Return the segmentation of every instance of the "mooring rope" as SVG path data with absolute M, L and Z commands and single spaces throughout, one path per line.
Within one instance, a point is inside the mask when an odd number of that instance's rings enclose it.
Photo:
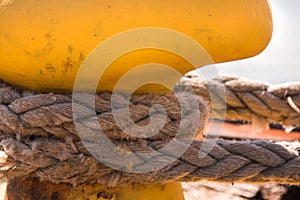
M 189 86 L 187 90 L 192 86 L 196 94 L 205 98 L 208 102 L 212 98 L 219 99 L 211 105 L 212 107 L 212 117 L 217 117 L 215 118 L 223 117 L 222 109 L 226 109 L 226 119 L 233 120 L 253 121 L 253 117 L 259 117 L 260 120 L 263 120 L 267 123 L 278 123 L 288 127 L 293 127 L 300 126 L 300 82 L 296 82 L 284 84 L 274 85 L 273 86 L 263 82 L 254 81 L 231 76 L 225 76 L 206 81 L 202 80 L 200 76 L 194 75 L 190 75 L 185 77 L 178 83 L 180 90 L 183 90 L 185 86 Z
M 12 178 L 26 176 L 38 177 L 42 180 L 49 180 L 55 183 L 70 183 L 76 185 L 84 183 L 99 183 L 108 186 L 113 186 L 134 183 L 170 182 L 177 181 L 185 182 L 205 180 L 227 182 L 246 182 L 257 183 L 269 181 L 288 184 L 300 184 L 300 158 L 297 150 L 300 146 L 299 142 L 287 143 L 277 143 L 262 141 L 227 141 L 223 140 L 211 141 L 212 148 L 201 148 L 206 141 L 199 141 L 195 140 L 181 157 L 174 162 L 169 164 L 165 167 L 156 171 L 143 174 L 130 173 L 112 169 L 102 164 L 90 155 L 80 141 L 73 145 L 67 144 L 59 140 L 51 139 L 44 140 L 40 138 L 32 141 L 23 142 L 15 139 L 6 139 L 2 141 L 3 148 L 8 156 L 3 164 L 2 171 L 5 169 L 5 173 L 8 178 Z M 114 143 L 125 149 L 135 151 L 142 151 L 159 150 L 162 146 L 166 145 L 166 141 L 154 141 L 138 140 L 136 141 L 119 141 Z M 164 151 L 158 156 L 151 160 L 143 160 L 137 157 L 134 162 L 138 163 L 138 168 L 146 168 L 152 165 L 156 162 L 167 162 L 177 155 L 171 151 Z M 178 148 L 186 143 L 189 141 L 179 141 Z M 128 166 L 134 170 L 135 166 Z M 111 159 L 116 159 L 111 154 Z
M 86 183 L 98 183 L 110 186 L 123 185 L 131 183 L 141 183 L 206 180 L 228 182 L 262 182 L 271 181 L 290 184 L 300 184 L 300 171 L 299 142 L 279 143 L 268 141 L 230 141 L 218 139 L 212 139 L 192 140 L 196 135 L 200 136 L 205 132 L 209 111 L 207 104 L 212 104 L 212 117 L 219 117 L 216 113 L 220 113 L 217 108 L 223 109 L 222 105 L 210 103 L 211 93 L 220 94 L 218 88 L 225 88 L 226 102 L 222 95 L 217 96 L 227 104 L 227 119 L 235 119 L 251 121 L 254 115 L 264 118 L 268 122 L 279 122 L 287 126 L 300 126 L 300 120 L 298 111 L 300 103 L 300 84 L 295 84 L 272 87 L 265 84 L 237 79 L 230 77 L 223 77 L 206 82 L 200 81 L 197 77 L 187 78 L 179 82 L 176 94 L 146 94 L 127 96 L 124 92 L 116 95 L 116 103 L 111 104 L 111 94 L 106 92 L 95 95 L 95 116 L 91 116 L 93 108 L 85 104 L 85 100 L 93 96 L 82 93 L 82 99 L 77 99 L 72 103 L 72 97 L 68 94 L 37 94 L 26 91 L 21 91 L 2 82 L 0 86 L 0 138 L 1 142 L 0 163 L 0 173 L 4 178 L 29 177 L 38 177 L 42 180 L 47 180 L 57 183 L 69 183 L 75 185 Z M 86 148 L 86 144 L 93 147 L 98 145 L 97 137 L 94 133 L 99 124 L 105 136 L 111 140 L 115 146 L 124 151 L 126 161 L 126 152 L 157 152 L 156 156 L 150 159 L 138 156 L 128 158 L 125 168 L 112 151 L 105 152 L 106 156 L 110 157 L 116 169 L 107 166 L 98 161 Z M 133 137 L 130 133 L 135 131 L 131 122 L 123 120 L 122 130 L 113 117 L 113 109 L 121 117 L 126 114 L 125 108 L 129 101 L 130 116 L 134 124 L 141 126 L 152 125 L 138 134 L 145 135 L 144 139 Z M 74 122 L 73 115 L 74 107 L 80 118 L 77 123 L 84 127 L 84 139 L 80 138 Z M 175 138 L 177 149 L 187 148 L 180 157 L 173 149 L 163 149 Z M 138 169 L 147 169 L 165 162 L 165 167 L 145 173 L 130 173 Z M 164 125 L 157 134 L 147 137 L 153 130 L 157 130 L 156 124 L 164 120 Z M 198 96 L 191 95 L 188 85 L 193 86 Z M 178 98 L 186 102 L 196 102 L 196 104 L 181 105 Z M 184 130 L 180 137 L 176 136 L 180 127 Z M 96 117 L 98 124 L 90 123 Z M 164 109 L 158 106 L 152 106 L 160 104 Z

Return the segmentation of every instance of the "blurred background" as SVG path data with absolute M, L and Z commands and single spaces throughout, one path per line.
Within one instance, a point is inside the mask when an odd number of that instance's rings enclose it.
M 270 43 L 262 53 L 252 58 L 215 65 L 220 73 L 233 74 L 251 79 L 265 81 L 271 83 L 271 84 L 280 83 L 291 81 L 300 81 L 300 53 L 299 49 L 300 41 L 300 1 L 296 0 L 290 0 L 286 1 L 282 0 L 269 0 L 272 11 L 273 19 L 273 35 Z

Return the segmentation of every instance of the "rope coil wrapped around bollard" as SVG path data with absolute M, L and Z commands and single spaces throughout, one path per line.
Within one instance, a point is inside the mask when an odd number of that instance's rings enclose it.
M 95 95 L 95 110 L 98 122 L 105 135 L 119 148 L 127 152 L 158 152 L 157 156 L 149 161 L 137 156 L 126 167 L 124 171 L 111 168 L 103 164 L 93 157 L 87 149 L 78 135 L 74 124 L 72 110 L 72 97 L 68 94 L 37 94 L 26 91 L 21 91 L 2 82 L 0 86 L 0 137 L 1 143 L 0 166 L 2 178 L 31 177 L 36 177 L 56 183 L 69 183 L 73 185 L 99 183 L 110 187 L 125 185 L 132 183 L 172 182 L 177 181 L 184 182 L 205 180 L 227 182 L 264 182 L 271 181 L 288 184 L 300 184 L 300 171 L 299 142 L 276 142 L 255 140 L 239 141 L 201 138 L 205 131 L 209 116 L 218 118 L 218 105 L 209 109 L 209 98 L 208 89 L 220 86 L 225 86 L 226 101 L 227 109 L 226 119 L 252 121 L 254 116 L 262 119 L 267 123 L 273 122 L 280 123 L 286 126 L 300 126 L 300 83 L 272 87 L 262 83 L 241 80 L 233 77 L 222 77 L 206 82 L 201 81 L 196 77 L 187 77 L 181 80 L 175 90 L 177 95 L 183 98 L 189 98 L 190 88 L 185 86 L 193 86 L 196 94 L 199 110 L 187 106 L 185 111 L 181 113 L 179 103 L 175 95 L 169 94 L 137 94 L 129 97 L 124 93 L 117 94 L 118 104 L 111 104 L 111 94 L 106 92 Z M 156 110 L 152 105 L 159 104 L 163 106 L 167 117 L 166 122 L 160 132 L 148 138 L 137 138 L 130 135 L 132 123 L 123 124 L 127 131 L 121 130 L 114 120 L 112 113 L 112 107 L 119 113 L 123 113 L 126 100 L 129 100 L 130 116 L 135 123 L 141 126 L 147 125 L 151 119 L 161 120 L 162 112 L 158 106 Z M 79 99 L 76 103 L 83 118 L 78 122 L 85 128 L 85 142 L 92 146 L 98 144 L 93 131 L 98 127 L 88 121 L 90 116 L 85 115 L 91 108 L 86 105 Z M 176 132 L 181 123 L 186 131 L 176 142 L 178 149 L 189 144 L 184 153 L 178 159 L 175 151 L 161 151 L 162 148 L 175 138 Z M 167 163 L 165 167 L 146 173 L 129 173 L 133 168 L 148 168 L 150 163 Z M 196 129 L 199 139 L 194 139 L 195 136 L 189 133 Z M 194 116 L 200 111 L 200 123 Z M 82 94 L 82 98 L 90 98 L 90 95 Z M 111 160 L 115 160 L 114 155 L 111 153 Z

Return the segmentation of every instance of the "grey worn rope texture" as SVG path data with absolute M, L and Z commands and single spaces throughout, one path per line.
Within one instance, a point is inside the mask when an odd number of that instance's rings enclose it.
M 12 89 L 9 93 L 3 94 L 4 98 L 0 107 L 0 138 L 15 135 L 20 139 L 27 136 L 43 136 L 48 137 L 53 136 L 62 139 L 70 137 L 77 137 L 77 132 L 73 122 L 71 95 L 49 94 L 26 95 L 22 97 Z M 150 116 L 158 120 L 163 119 L 163 115 L 161 108 L 153 109 L 152 105 L 159 104 L 165 108 L 167 118 L 164 126 L 159 133 L 149 138 L 153 140 L 158 139 L 162 140 L 175 137 L 180 121 L 185 120 L 185 127 L 186 133 L 190 133 L 195 129 L 194 125 L 198 125 L 197 130 L 197 134 L 203 134 L 204 126 L 206 125 L 208 116 L 208 107 L 201 97 L 197 97 L 199 109 L 195 109 L 192 104 L 185 106 L 185 109 L 181 115 L 180 107 L 175 95 L 171 94 L 157 95 L 159 94 L 144 94 L 142 95 L 133 95 L 130 100 L 129 110 L 131 119 L 139 126 L 147 125 L 150 121 Z M 130 133 L 133 124 L 125 120 L 126 132 L 120 129 L 114 120 L 110 99 L 112 94 L 105 92 L 100 94 L 96 95 L 96 100 L 95 111 L 97 115 L 97 120 L 106 136 L 111 139 L 134 139 Z M 84 126 L 91 129 L 98 129 L 97 124 L 90 124 L 90 118 L 95 117 L 90 114 L 93 109 L 82 104 L 86 98 L 91 98 L 90 94 L 82 93 L 82 99 L 77 99 L 78 103 L 73 106 L 80 115 L 80 123 Z M 126 114 L 124 110 L 129 97 L 121 93 L 117 95 L 117 104 L 113 105 L 114 112 Z M 183 92 L 177 95 L 189 102 L 191 98 L 193 102 L 194 100 L 188 92 Z M 196 114 L 200 114 L 201 122 L 194 120 Z M 151 132 L 151 128 L 156 130 L 155 123 L 154 127 L 150 127 L 148 131 Z M 184 135 L 190 139 L 194 138 L 194 135 L 190 136 Z
M 12 178 L 25 176 L 38 177 L 42 180 L 49 180 L 56 183 L 66 182 L 76 185 L 86 183 L 98 183 L 110 186 L 122 185 L 132 183 L 168 182 L 173 181 L 193 181 L 204 180 L 231 182 L 237 181 L 254 182 L 272 181 L 291 184 L 300 184 L 300 160 L 298 151 L 300 147 L 298 142 L 284 144 L 261 141 L 236 141 L 232 142 L 220 140 L 216 141 L 215 145 L 204 145 L 213 143 L 213 141 L 207 140 L 200 141 L 194 140 L 186 152 L 174 162 L 161 169 L 151 173 L 139 174 L 118 171 L 105 166 L 93 158 L 83 145 L 78 136 L 73 122 L 72 113 L 71 96 L 58 94 L 35 94 L 18 90 L 1 82 L 0 89 L 0 136 L 1 142 L 0 163 L 0 173 L 3 177 Z M 178 142 L 178 148 L 192 138 L 190 131 L 195 129 L 194 124 L 198 124 L 197 131 L 200 136 L 204 131 L 208 113 L 208 109 L 205 102 L 199 96 L 198 101 L 201 118 L 200 122 L 193 121 L 195 114 L 200 114 L 192 107 L 188 107 L 182 114 L 175 96 L 171 94 L 152 94 L 134 95 L 130 100 L 131 116 L 134 122 L 142 126 L 149 123 L 149 116 L 160 118 L 161 113 L 160 109 L 155 110 L 151 106 L 155 104 L 163 105 L 167 114 L 166 124 L 158 134 L 150 138 L 144 139 L 135 138 L 119 129 L 115 124 L 111 114 L 110 93 L 102 93 L 96 96 L 96 110 L 98 122 L 106 135 L 119 147 L 125 150 L 135 152 L 150 152 L 156 150 L 160 153 L 155 159 L 145 160 L 138 157 L 129 165 L 128 169 L 142 168 L 157 163 L 167 162 L 175 156 L 174 152 L 159 151 L 166 144 L 175 136 L 179 122 L 184 119 L 186 134 Z M 124 94 L 119 94 L 118 104 L 113 107 L 121 112 L 128 97 Z M 92 109 L 82 104 L 79 98 L 77 103 L 84 120 L 88 118 L 86 110 Z M 83 120 L 79 121 L 88 129 L 94 129 L 94 125 Z M 92 145 L 95 141 L 92 134 L 87 131 L 87 139 Z M 186 91 L 176 93 L 184 98 L 189 98 L 190 94 Z M 90 96 L 82 94 L 84 99 Z M 127 129 L 130 130 L 130 123 Z
M 300 158 L 297 150 L 300 146 L 298 142 L 290 143 L 286 144 L 261 141 L 226 141 L 220 140 L 215 143 L 212 141 L 194 141 L 184 154 L 177 160 L 163 168 L 153 172 L 142 174 L 137 174 L 118 171 L 105 166 L 93 158 L 85 149 L 80 142 L 68 144 L 56 139 L 47 139 L 39 138 L 25 142 L 10 138 L 2 141 L 3 148 L 8 158 L 2 158 L 2 173 L 9 178 L 12 178 L 25 176 L 38 177 L 42 180 L 47 180 L 56 183 L 70 183 L 74 185 L 85 183 L 97 183 L 112 187 L 134 183 L 170 182 L 177 181 L 185 182 L 205 180 L 225 182 L 245 182 L 258 183 L 270 181 L 287 184 L 300 184 Z M 120 146 L 127 150 L 147 152 L 154 150 L 159 150 L 162 146 L 166 145 L 166 141 L 155 141 L 138 140 L 134 141 L 115 141 L 116 145 Z M 134 161 L 137 165 L 127 166 L 133 169 L 136 167 L 146 168 L 156 163 L 167 162 L 175 156 L 173 151 L 168 152 L 163 152 L 153 160 L 143 160 L 138 158 Z M 179 141 L 178 148 L 185 143 L 187 141 Z M 213 143 L 212 149 L 206 144 Z
M 196 94 L 202 96 L 209 102 L 212 98 L 216 99 L 212 105 L 212 117 L 217 117 L 215 118 L 223 117 L 222 109 L 226 109 L 226 119 L 231 120 L 242 120 L 252 122 L 250 121 L 258 120 L 263 121 L 268 124 L 271 123 L 279 123 L 287 127 L 295 127 L 300 126 L 300 82 L 290 83 L 271 86 L 266 83 L 244 79 L 232 76 L 226 76 L 220 77 L 207 81 L 205 81 L 196 75 L 190 74 L 183 78 L 182 78 L 178 85 L 181 90 L 188 86 L 188 90 L 192 86 Z

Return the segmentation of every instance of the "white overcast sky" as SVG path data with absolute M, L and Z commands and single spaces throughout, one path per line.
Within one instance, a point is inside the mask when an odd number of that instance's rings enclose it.
M 273 18 L 273 34 L 272 39 L 267 48 L 259 55 L 248 59 L 220 64 L 216 65 L 220 73 L 234 74 L 252 79 L 261 80 L 273 83 L 281 83 L 289 81 L 300 81 L 300 51 L 299 47 L 300 43 L 300 0 L 269 0 L 271 7 Z

